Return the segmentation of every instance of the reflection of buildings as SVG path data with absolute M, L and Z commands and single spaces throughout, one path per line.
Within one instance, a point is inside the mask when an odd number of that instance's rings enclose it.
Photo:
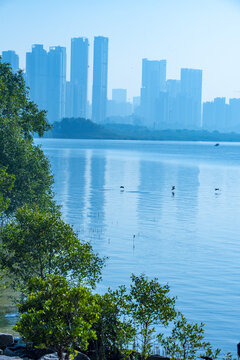
M 105 225 L 105 190 L 104 192 L 105 184 L 106 160 L 104 156 L 99 156 L 93 152 L 90 162 L 90 171 L 89 175 L 90 175 L 89 183 L 88 214 L 88 224 L 90 236 L 91 236 L 95 239 L 100 239 Z
M 70 224 L 74 224 L 74 227 L 79 230 L 84 224 L 84 217 L 86 184 L 85 177 L 87 162 L 86 158 L 83 155 L 79 158 L 74 156 L 74 151 L 68 149 L 64 149 L 56 152 L 55 154 L 51 155 L 51 162 L 53 173 L 56 174 L 55 177 L 54 189 L 57 197 L 57 202 L 62 205 L 62 212 L 64 217 Z
M 109 265 L 112 266 L 111 271 L 114 271 L 114 280 L 111 273 L 108 274 L 110 281 L 114 282 L 115 286 L 123 282 L 124 276 L 126 281 L 128 281 L 130 272 L 135 272 L 133 267 L 135 263 L 133 252 L 133 234 L 137 235 L 139 231 L 138 215 L 139 189 L 139 158 L 135 157 L 131 158 L 131 154 L 127 152 L 125 157 L 121 155 L 116 157 L 109 150 L 106 156 L 106 187 L 105 216 L 107 228 L 106 235 L 110 241 L 109 254 L 110 259 L 113 258 L 116 260 Z M 124 190 L 119 189 L 122 184 L 124 186 Z M 125 263 L 127 258 L 127 265 L 123 266 Z
M 193 225 L 195 228 L 198 211 L 198 193 L 200 184 L 199 181 L 199 173 L 200 175 L 199 167 L 191 164 L 187 164 L 185 165 L 183 164 L 178 166 L 176 186 L 178 194 L 178 196 L 176 196 L 177 216 L 178 221 L 185 225 L 185 231 L 194 231 Z
M 140 180 L 139 189 L 141 194 L 139 198 L 138 211 L 139 223 L 141 224 L 140 231 L 145 234 L 146 238 L 153 238 L 152 241 L 162 240 L 166 245 L 166 239 L 176 238 L 176 229 L 180 228 L 182 233 L 191 229 L 196 220 L 198 208 L 199 170 L 197 166 L 187 165 L 183 165 L 179 162 L 172 161 L 168 161 L 166 157 L 163 157 L 163 161 L 141 161 L 140 166 Z M 176 185 L 176 189 L 173 195 L 171 189 L 172 185 Z
M 139 199 L 138 210 L 139 221 L 141 220 L 145 226 L 149 223 L 159 221 L 161 217 L 161 213 L 163 205 L 162 197 L 164 193 L 164 189 L 166 186 L 166 179 L 165 181 L 167 171 L 165 166 L 162 162 L 150 161 L 140 161 L 140 171 L 139 188 L 141 195 Z

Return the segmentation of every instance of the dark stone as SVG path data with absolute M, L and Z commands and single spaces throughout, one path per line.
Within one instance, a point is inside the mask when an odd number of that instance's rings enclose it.
M 27 357 L 38 360 L 46 355 L 48 355 L 53 353 L 56 352 L 50 349 L 39 349 L 27 347 L 25 352 Z
M 24 350 L 26 349 L 26 344 L 20 343 L 15 343 L 13 344 L 8 346 L 8 350 L 9 349 L 13 351 Z
M 86 355 L 80 352 L 78 352 L 77 356 L 73 359 L 76 360 L 90 360 L 90 358 Z
M 3 351 L 3 355 L 11 357 L 18 356 L 20 355 L 16 355 L 15 352 L 14 352 L 8 348 L 7 348 Z
M 14 342 L 14 339 L 12 335 L 3 333 L 0 333 L 0 348 L 6 347 Z
M 41 357 L 39 360 L 57 360 L 59 359 L 57 353 L 55 352 L 56 353 L 48 354 L 47 354 Z M 78 352 L 78 353 L 74 359 L 75 360 L 90 360 L 90 358 L 86 355 L 80 352 Z
M 23 360 L 19 357 L 13 357 L 2 355 L 0 355 L 0 360 Z
M 39 360 L 58 360 L 58 356 L 56 352 L 55 352 L 51 354 L 47 354 L 41 357 Z
M 147 360 L 170 360 L 170 358 L 168 357 L 156 354 L 157 355 L 152 355 L 147 358 Z

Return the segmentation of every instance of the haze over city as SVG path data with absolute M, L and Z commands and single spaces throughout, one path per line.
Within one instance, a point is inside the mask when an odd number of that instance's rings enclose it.
M 227 0 L 197 1 L 164 1 L 160 0 L 120 2 L 102 1 L 91 0 L 87 2 L 72 0 L 67 2 L 54 0 L 48 1 L 35 2 L 28 0 L 20 1 L 14 0 L 0 2 L 0 16 L 1 50 L 14 49 L 19 55 L 21 68 L 25 69 L 25 53 L 31 50 L 31 45 L 35 43 L 42 43 L 46 48 L 57 45 L 66 46 L 69 60 L 71 37 L 83 37 L 89 38 L 89 77 L 92 81 L 93 38 L 97 35 L 109 37 L 109 60 L 108 93 L 110 95 L 112 88 L 128 88 L 128 98 L 140 95 L 142 58 L 147 58 L 153 60 L 168 59 L 167 78 L 180 78 L 180 68 L 194 68 L 203 70 L 203 101 L 210 100 L 216 97 L 238 97 L 240 93 L 240 73 L 239 69 L 240 55 L 240 50 L 237 45 L 240 37 L 239 21 L 240 17 L 240 2 Z M 68 60 L 66 76 L 70 76 L 70 61 Z M 87 95 L 91 98 L 91 84 Z

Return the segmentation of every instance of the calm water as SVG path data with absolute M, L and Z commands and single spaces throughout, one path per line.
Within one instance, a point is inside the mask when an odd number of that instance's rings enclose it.
M 212 143 L 205 143 L 122 141 L 60 140 L 41 140 L 43 147 L 51 162 L 55 180 L 56 200 L 61 204 L 64 218 L 78 230 L 80 238 L 90 240 L 96 252 L 109 257 L 99 290 L 104 291 L 109 286 L 114 288 L 121 284 L 128 284 L 131 273 L 139 274 L 143 272 L 150 276 L 158 277 L 162 283 L 168 282 L 174 295 L 178 297 L 178 308 L 192 321 L 205 321 L 207 338 L 214 345 L 236 354 L 236 345 L 240 340 L 240 313 L 239 281 L 240 267 L 239 250 L 240 228 L 240 144 L 223 144 L 215 148 Z M 175 195 L 171 191 L 172 184 L 176 186 Z M 214 188 L 220 188 L 219 192 L 215 192 Z M 119 190 L 122 184 L 125 191 Z

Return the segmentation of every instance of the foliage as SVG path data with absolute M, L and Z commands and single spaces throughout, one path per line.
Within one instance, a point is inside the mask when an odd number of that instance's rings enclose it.
M 15 220 L 4 226 L 0 233 L 0 270 L 6 273 L 6 277 L 10 279 L 11 285 L 15 288 L 21 286 L 35 276 L 45 279 L 47 275 L 57 274 L 62 275 L 76 282 L 89 284 L 94 287 L 96 281 L 100 280 L 101 274 L 101 270 L 104 264 L 104 259 L 99 258 L 98 255 L 94 254 L 91 245 L 86 242 L 81 242 L 72 228 L 61 219 L 59 213 L 47 212 L 42 212 L 36 207 L 34 210 L 26 206 L 21 209 L 18 209 L 15 215 Z
M 162 344 L 170 358 L 174 360 L 176 359 L 189 360 L 196 359 L 200 351 L 204 351 L 204 355 L 212 359 L 216 358 L 220 352 L 220 350 L 212 351 L 210 344 L 204 340 L 204 324 L 202 323 L 198 325 L 197 323 L 188 323 L 185 317 L 181 313 L 179 318 L 175 319 L 174 326 L 172 330 L 171 335 L 165 338 L 161 335 L 158 336 L 160 343 Z
M 11 72 L 10 67 L 6 64 L 2 64 L 0 60 L 0 159 L 0 167 L 7 167 L 7 172 L 15 177 L 15 181 L 13 190 L 9 195 L 9 200 L 8 209 L 5 210 L 6 215 L 12 215 L 16 209 L 26 203 L 37 203 L 43 208 L 55 207 L 51 187 L 53 183 L 53 178 L 51 174 L 49 162 L 40 148 L 33 143 L 33 138 L 34 132 L 41 136 L 51 127 L 47 124 L 45 111 L 39 111 L 37 107 L 29 98 L 25 85 L 22 73 L 19 72 L 15 74 Z
M 102 126 L 95 123 L 89 120 L 81 118 L 64 118 L 59 122 L 55 122 L 53 125 L 52 131 L 47 134 L 47 137 L 60 138 L 73 138 L 88 139 L 86 138 L 93 139 L 113 139 L 117 137 L 113 132 L 109 131 Z
M 9 196 L 14 184 L 15 178 L 13 175 L 9 175 L 7 172 L 7 169 L 3 167 L 4 168 L 0 168 L 0 214 L 8 208 L 9 204 Z
M 25 291 L 27 298 L 19 305 L 20 319 L 15 326 L 15 330 L 21 334 L 25 340 L 33 343 L 33 345 L 40 345 L 45 348 L 50 347 L 54 347 L 58 354 L 60 360 L 63 360 L 63 353 L 66 352 L 65 360 L 68 360 L 71 353 L 78 347 L 84 350 L 87 348 L 89 339 L 94 338 L 96 333 L 92 330 L 91 324 L 97 321 L 98 306 L 95 301 L 95 297 L 85 288 L 81 287 L 70 287 L 65 277 L 53 275 L 55 276 L 47 276 L 46 280 L 38 278 L 33 278 L 27 285 Z
M 115 359 L 119 356 L 122 358 L 128 358 L 131 352 L 129 348 L 130 343 L 134 340 L 135 331 L 131 324 L 131 320 L 127 317 L 127 313 L 126 292 L 124 287 L 123 287 L 116 291 L 107 290 L 109 291 L 102 296 L 98 295 L 97 301 L 101 310 L 100 311 L 98 320 L 93 327 L 96 332 L 97 338 L 93 344 L 94 349 L 97 355 L 97 359 L 102 360 L 113 358 Z
M 173 320 L 176 315 L 175 308 L 175 298 L 169 296 L 170 289 L 168 285 L 160 285 L 157 278 L 150 280 L 143 274 L 139 276 L 131 275 L 132 283 L 130 286 L 129 305 L 130 305 L 129 312 L 133 320 L 133 323 L 136 329 L 137 335 L 137 343 L 139 340 L 141 344 L 137 344 L 141 351 L 142 359 L 145 359 L 150 355 L 152 347 L 152 341 L 153 337 L 156 332 L 155 325 L 159 325 L 168 326 L 169 321 Z
M 39 111 L 37 106 L 34 102 L 30 101 L 28 91 L 26 88 L 22 72 L 13 73 L 9 65 L 0 62 L 0 96 L 1 100 L 0 107 L 0 118 L 5 119 L 9 119 L 12 123 L 12 125 L 17 125 L 21 129 L 21 133 L 24 138 L 32 139 L 34 133 L 38 133 L 39 136 L 43 136 L 44 132 L 50 129 L 50 127 L 46 119 L 46 111 Z

